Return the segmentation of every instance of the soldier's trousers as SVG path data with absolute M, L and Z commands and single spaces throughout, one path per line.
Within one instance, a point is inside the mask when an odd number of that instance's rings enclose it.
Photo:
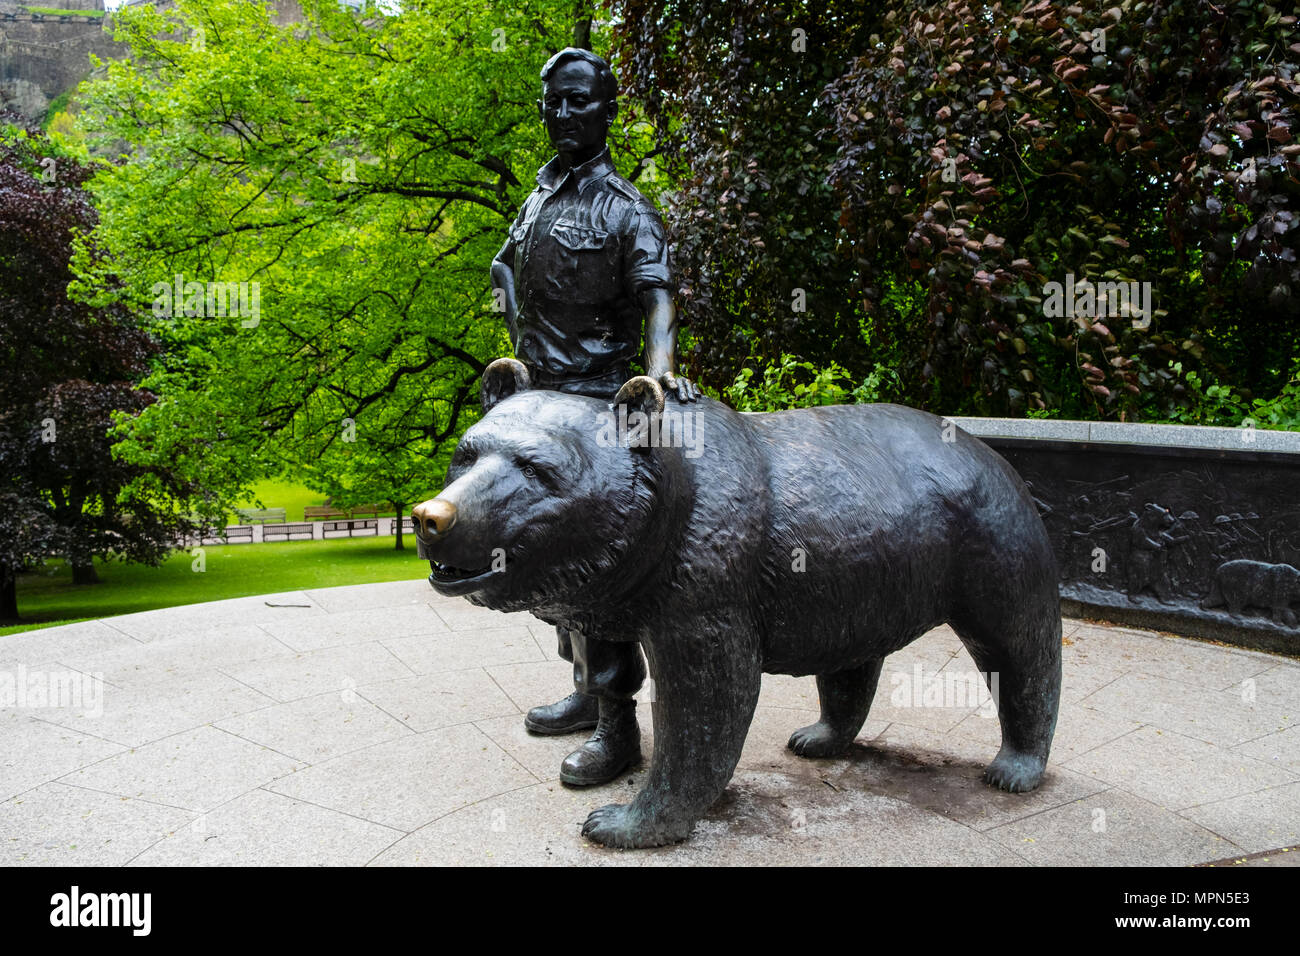
M 610 641 L 557 625 L 558 652 L 562 659 L 572 663 L 575 689 L 585 694 L 612 699 L 631 699 L 641 687 L 647 672 L 640 646 L 636 641 Z
M 558 652 L 562 659 L 572 663 L 575 689 L 593 696 L 614 699 L 631 699 L 639 689 L 648 674 L 639 643 L 630 641 L 606 641 L 596 636 L 557 626 Z M 581 380 L 548 374 L 535 367 L 529 367 L 533 387 L 592 396 L 609 400 L 630 376 L 628 366 L 621 364 L 599 375 L 589 376 Z

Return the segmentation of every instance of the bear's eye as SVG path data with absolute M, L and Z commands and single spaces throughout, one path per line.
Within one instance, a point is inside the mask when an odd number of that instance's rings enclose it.
M 535 467 L 531 465 L 525 465 L 522 470 L 524 476 L 530 479 L 536 477 L 537 471 Z

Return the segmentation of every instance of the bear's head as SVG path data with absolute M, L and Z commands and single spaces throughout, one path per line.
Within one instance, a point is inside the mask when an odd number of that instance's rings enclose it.
M 620 591 L 620 582 L 632 582 L 650 558 L 644 550 L 654 508 L 657 467 L 655 457 L 626 434 L 627 421 L 663 412 L 663 390 L 650 378 L 636 377 L 623 386 L 613 404 L 596 398 L 530 389 L 527 368 L 513 359 L 498 359 L 487 368 L 481 386 L 484 417 L 466 432 L 453 456 L 442 493 L 412 510 L 420 552 L 431 561 L 430 584 L 442 594 L 467 596 L 473 603 L 503 611 L 580 610 L 605 604 Z

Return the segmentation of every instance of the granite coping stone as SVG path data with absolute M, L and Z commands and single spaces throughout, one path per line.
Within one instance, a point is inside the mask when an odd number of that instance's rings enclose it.
M 1043 419 L 1023 419 L 953 416 L 947 419 L 975 437 L 1082 442 L 1228 451 L 1300 453 L 1300 433 L 1269 429 Z

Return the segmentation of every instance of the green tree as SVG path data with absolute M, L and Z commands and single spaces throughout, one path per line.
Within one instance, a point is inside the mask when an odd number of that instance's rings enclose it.
M 0 116 L 0 619 L 17 619 L 16 574 L 55 554 L 66 557 L 78 584 L 95 583 L 94 557 L 114 557 L 156 565 L 185 533 L 195 530 L 185 515 L 189 510 L 205 511 L 205 490 L 183 479 L 165 462 L 147 471 L 113 456 L 110 435 L 115 414 L 140 412 L 154 397 L 137 386 L 157 345 L 120 304 L 93 305 L 68 298 L 73 239 L 93 228 L 96 215 L 84 186 L 94 169 L 29 126 L 6 122 L 16 115 Z
M 168 461 L 181 449 L 203 448 L 182 464 L 209 486 L 240 489 L 261 475 L 287 470 L 342 504 L 381 499 L 403 507 L 436 489 L 457 438 L 477 415 L 478 379 L 487 361 L 510 350 L 490 289 L 488 269 L 538 167 L 551 156 L 536 112 L 541 64 L 591 25 L 585 3 L 525 2 L 504 7 L 457 0 L 405 4 L 400 14 L 352 11 L 329 0 L 305 0 L 303 22 L 278 27 L 261 5 L 237 0 L 180 0 L 169 11 L 129 8 L 116 19 L 116 37 L 131 45 L 131 60 L 108 65 L 104 80 L 84 86 L 80 95 L 94 148 L 117 150 L 116 162 L 93 183 L 103 219 L 95 237 L 166 349 L 148 384 L 162 399 L 123 427 L 122 453 L 142 464 Z M 209 283 L 233 283 L 244 309 L 222 311 L 207 291 Z M 84 260 L 81 291 L 99 295 L 98 263 Z

